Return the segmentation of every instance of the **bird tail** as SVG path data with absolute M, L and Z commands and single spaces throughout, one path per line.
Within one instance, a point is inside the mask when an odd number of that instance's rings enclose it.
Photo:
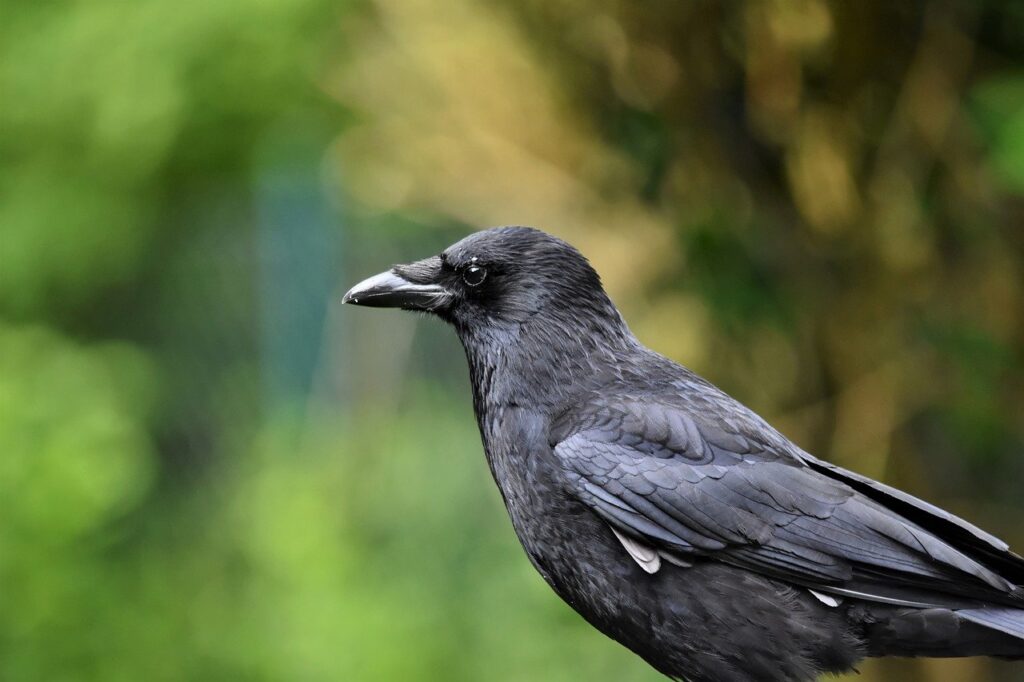
M 884 607 L 878 604 L 867 608 L 872 613 L 865 631 L 868 656 L 919 656 L 942 657 L 989 656 L 1012 659 L 1024 659 L 1024 610 L 1011 607 L 992 607 L 956 610 L 941 608 L 916 609 Z
M 981 626 L 1004 633 L 1020 640 L 1021 656 L 1024 656 L 1024 610 L 1010 607 L 994 607 L 990 608 L 956 610 L 956 614 L 963 619 Z

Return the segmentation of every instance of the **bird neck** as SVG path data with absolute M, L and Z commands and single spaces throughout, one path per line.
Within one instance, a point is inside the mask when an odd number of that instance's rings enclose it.
M 481 420 L 494 409 L 506 406 L 528 407 L 549 412 L 570 400 L 573 394 L 616 375 L 622 361 L 636 351 L 639 344 L 615 308 L 599 312 L 572 310 L 544 311 L 518 323 L 493 323 L 480 328 L 458 330 L 468 360 L 476 414 Z

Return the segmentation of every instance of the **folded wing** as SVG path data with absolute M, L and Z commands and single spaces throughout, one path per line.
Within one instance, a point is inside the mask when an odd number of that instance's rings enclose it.
M 703 558 L 728 563 L 825 593 L 908 606 L 966 608 L 995 604 L 1024 607 L 1024 593 L 1013 580 L 1024 574 L 1024 562 L 997 539 L 947 513 L 899 491 L 809 457 L 783 438 L 770 443 L 736 423 L 713 422 L 683 405 L 637 400 L 604 404 L 597 402 L 554 428 L 553 446 L 575 494 L 614 529 L 634 557 L 639 554 L 653 567 L 648 548 L 678 565 Z

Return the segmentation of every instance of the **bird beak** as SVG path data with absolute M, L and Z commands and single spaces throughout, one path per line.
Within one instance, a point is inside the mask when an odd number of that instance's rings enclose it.
M 373 307 L 383 307 L 400 308 L 408 310 L 435 311 L 449 301 L 451 297 L 450 292 L 442 286 L 432 281 L 412 281 L 424 279 L 433 271 L 439 270 L 440 260 L 435 258 L 404 266 L 397 266 L 391 270 L 373 276 L 352 287 L 343 297 L 343 303 Z M 438 261 L 437 268 L 432 267 L 434 259 Z

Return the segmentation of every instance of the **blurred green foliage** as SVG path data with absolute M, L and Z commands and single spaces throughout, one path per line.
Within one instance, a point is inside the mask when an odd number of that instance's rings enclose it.
M 807 449 L 920 494 L 1024 546 L 1024 54 L 1024 13 L 1016 3 L 775 1 L 673 3 L 368 0 L 55 1 L 11 0 L 0 11 L 0 660 L 0 680 L 654 680 L 645 664 L 593 631 L 543 585 L 519 550 L 479 450 L 462 355 L 447 329 L 401 316 L 338 309 L 344 286 L 391 263 L 432 253 L 473 227 L 501 223 L 536 224 L 569 239 L 591 257 L 640 339 L 704 374 L 758 410 Z M 865 663 L 861 680 L 1023 680 L 1019 667 L 971 660 Z

